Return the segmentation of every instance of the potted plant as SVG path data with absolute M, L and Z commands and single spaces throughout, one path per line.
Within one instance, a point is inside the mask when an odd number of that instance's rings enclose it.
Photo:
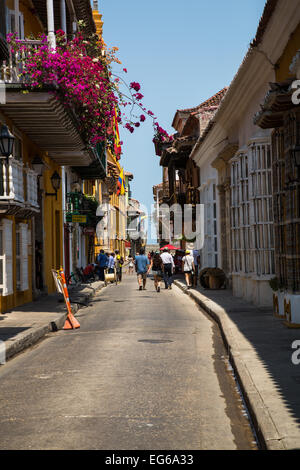
M 271 288 L 273 291 L 273 312 L 274 316 L 281 318 L 285 318 L 284 309 L 284 287 L 277 277 L 273 277 L 275 278 L 270 279 L 269 284 Z
M 226 278 L 225 274 L 223 270 L 219 268 L 207 268 L 205 271 L 204 276 L 206 279 L 206 283 L 210 289 L 219 289 L 223 287 L 225 283 Z

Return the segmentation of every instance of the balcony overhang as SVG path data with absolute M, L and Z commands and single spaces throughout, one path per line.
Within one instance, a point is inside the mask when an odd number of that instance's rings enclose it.
M 104 179 L 106 176 L 106 170 L 102 163 L 102 162 L 97 159 L 88 166 L 77 166 L 72 168 L 80 177 L 81 179 L 86 180 Z
M 87 149 L 85 144 L 79 132 L 75 118 L 67 111 L 59 100 L 51 92 L 39 91 L 21 93 L 21 87 L 12 87 L 6 86 L 6 104 L 0 104 L 0 110 L 43 151 L 47 153 L 58 165 L 86 166 L 93 162 L 93 157 Z
M 288 81 L 280 83 L 270 83 L 271 88 L 266 95 L 264 101 L 263 105 L 261 105 L 261 110 L 255 115 L 253 120 L 254 124 L 264 129 L 282 127 L 283 125 L 284 114 L 297 106 L 293 104 L 292 99 L 293 90 L 291 87 L 292 80 L 288 80 Z

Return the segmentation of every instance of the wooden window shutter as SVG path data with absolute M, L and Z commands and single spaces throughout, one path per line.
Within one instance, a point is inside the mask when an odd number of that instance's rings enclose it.
M 13 261 L 12 250 L 13 246 L 12 241 L 12 221 L 8 219 L 3 219 L 2 223 L 3 225 L 3 230 L 4 238 L 3 236 L 4 245 L 3 243 L 4 249 L 4 267 L 3 272 L 4 270 L 3 283 L 3 296 L 5 296 L 13 294 Z
M 3 60 L 8 60 L 9 58 L 9 52 L 7 43 L 6 38 L 7 33 L 6 26 L 6 7 L 5 2 L 4 0 L 0 0 L 0 59 Z

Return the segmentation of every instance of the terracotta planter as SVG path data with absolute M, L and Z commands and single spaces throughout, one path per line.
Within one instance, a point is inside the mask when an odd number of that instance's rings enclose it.
M 212 289 L 220 289 L 222 285 L 222 279 L 219 277 L 217 277 L 209 275 L 209 288 Z

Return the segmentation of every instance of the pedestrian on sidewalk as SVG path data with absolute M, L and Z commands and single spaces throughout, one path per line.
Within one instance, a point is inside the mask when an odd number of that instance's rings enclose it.
M 172 256 L 167 248 L 166 247 L 161 255 L 161 257 L 163 264 L 163 271 L 164 275 L 165 289 L 172 289 L 173 277 L 173 272 L 175 268 L 175 266 L 174 261 Z
M 139 290 L 145 290 L 146 288 L 147 275 L 149 271 L 149 267 L 150 263 L 147 256 L 145 254 L 145 249 L 141 248 L 138 255 L 135 258 L 135 265 L 136 269 L 139 288 Z
M 116 259 L 115 260 L 116 272 L 118 281 L 121 282 L 122 280 L 122 269 L 124 262 L 124 260 L 122 256 L 120 255 L 119 250 L 115 250 Z
M 157 292 L 160 292 L 160 283 L 163 277 L 164 266 L 159 251 L 156 251 L 151 260 L 149 271 L 150 270 L 152 269 L 154 276 L 154 285 Z
M 193 274 L 195 273 L 195 270 L 194 259 L 189 250 L 186 250 L 185 255 L 182 259 L 182 270 L 184 273 L 187 286 L 187 289 L 190 289 L 192 286 L 192 282 L 191 282 Z
M 193 287 L 197 287 L 198 278 L 200 266 L 200 257 L 199 250 L 193 250 L 194 265 L 195 269 L 193 277 Z
M 109 257 L 108 262 L 107 269 L 108 267 L 108 272 L 109 274 L 114 273 L 115 265 L 115 253 L 112 252 Z
M 97 260 L 96 258 L 98 268 L 97 270 L 99 275 L 99 279 L 102 281 L 104 281 L 104 271 L 108 264 L 108 258 L 103 249 L 101 249 L 99 255 L 98 253 Z
M 133 258 L 130 256 L 128 259 L 129 262 L 128 267 L 128 274 L 133 274 L 134 263 L 133 262 Z

